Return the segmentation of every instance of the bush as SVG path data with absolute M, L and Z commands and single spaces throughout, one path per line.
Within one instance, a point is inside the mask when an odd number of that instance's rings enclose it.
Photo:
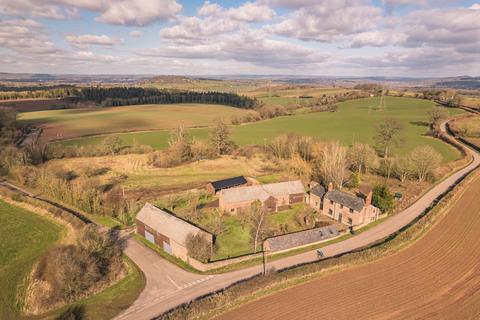
M 58 246 L 51 249 L 44 254 L 34 269 L 29 290 L 31 294 L 27 298 L 26 305 L 29 310 L 45 311 L 57 306 L 74 301 L 88 293 L 99 289 L 117 278 L 123 272 L 122 251 L 115 233 L 98 233 L 95 227 L 89 226 L 83 229 L 80 236 L 75 244 Z M 70 319 L 70 316 L 62 319 Z
M 373 191 L 372 204 L 381 210 L 382 212 L 383 213 L 391 211 L 394 207 L 395 203 L 394 202 L 394 196 L 389 190 L 388 186 L 384 185 L 378 185 L 374 187 Z
M 200 234 L 189 234 L 187 237 L 187 247 L 188 255 L 202 262 L 206 263 L 211 259 L 212 255 L 213 248 L 212 247 L 212 243 L 205 238 L 205 237 Z

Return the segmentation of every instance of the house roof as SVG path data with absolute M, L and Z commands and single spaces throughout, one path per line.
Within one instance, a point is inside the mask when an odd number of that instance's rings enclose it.
M 310 191 L 310 193 L 315 195 L 321 198 L 323 197 L 326 191 L 326 190 L 322 185 L 318 184 L 317 183 Z
M 212 235 L 196 226 L 164 210 L 158 208 L 147 202 L 138 213 L 136 217 L 137 220 L 159 232 L 172 240 L 183 246 L 186 246 L 186 241 L 189 234 L 195 234 L 201 233 L 207 235 L 207 239 L 212 239 Z
M 222 190 L 220 195 L 224 203 L 231 203 L 252 201 L 259 200 L 263 202 L 271 196 L 276 198 L 292 194 L 299 194 L 305 192 L 304 186 L 300 180 L 292 181 L 261 185 L 249 186 Z
M 247 179 L 243 176 L 239 176 L 226 179 L 211 182 L 211 183 L 215 190 L 215 192 L 224 189 L 245 184 L 247 184 Z
M 267 239 L 269 246 L 271 251 L 279 251 L 288 249 L 317 242 L 331 238 L 340 234 L 334 225 L 329 226 L 307 230 L 283 235 Z
M 335 189 L 326 193 L 325 198 L 331 200 L 335 202 L 343 205 L 349 208 L 353 209 L 357 211 L 361 211 L 365 205 L 365 203 L 363 199 L 349 193 L 348 193 L 338 190 Z

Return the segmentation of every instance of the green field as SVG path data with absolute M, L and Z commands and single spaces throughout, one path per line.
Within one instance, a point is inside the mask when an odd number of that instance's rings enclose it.
M 347 101 L 338 104 L 338 111 L 333 113 L 328 112 L 299 114 L 292 116 L 286 116 L 264 121 L 232 127 L 232 134 L 234 139 L 239 145 L 256 144 L 262 144 L 281 133 L 292 133 L 311 136 L 323 140 L 337 140 L 346 145 L 358 142 L 373 143 L 373 137 L 375 133 L 375 127 L 386 117 L 394 117 L 399 119 L 404 123 L 403 138 L 403 143 L 393 151 L 402 154 L 419 145 L 430 145 L 442 154 L 445 162 L 453 160 L 460 156 L 459 151 L 439 140 L 424 135 L 429 130 L 425 122 L 428 120 L 428 113 L 434 105 L 432 101 L 409 98 L 386 97 L 386 111 L 380 111 L 374 110 L 379 103 L 379 97 L 364 99 Z M 135 139 L 138 143 L 149 145 L 157 149 L 165 148 L 169 134 L 165 130 L 155 132 L 149 132 L 122 134 L 121 136 L 126 144 L 131 144 Z M 65 141 L 61 144 L 70 145 L 86 145 L 99 143 L 104 137 L 88 137 L 80 139 Z M 190 130 L 191 134 L 201 139 L 208 137 L 208 128 Z M 462 113 L 460 109 L 449 109 L 451 114 Z
M 169 105 L 143 105 L 101 108 L 92 108 L 52 110 L 22 113 L 18 116 L 21 123 L 33 124 L 42 127 L 44 131 L 42 135 L 46 141 L 65 138 L 77 137 L 96 134 L 157 129 L 172 129 L 182 124 L 187 127 L 197 127 L 211 125 L 216 118 L 222 118 L 229 121 L 232 116 L 248 112 L 243 109 L 220 105 L 202 104 L 173 104 Z
M 20 208 L 12 206 L 0 200 L 0 312 L 0 319 L 19 319 L 19 308 L 16 302 L 16 295 L 24 290 L 24 280 L 39 257 L 61 237 L 62 227 L 35 214 Z

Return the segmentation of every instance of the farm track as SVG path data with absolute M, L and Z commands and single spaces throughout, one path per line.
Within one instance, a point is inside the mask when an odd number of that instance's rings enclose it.
M 423 237 L 405 250 L 372 263 L 332 274 L 245 305 L 222 316 L 221 319 L 350 319 L 354 314 L 356 319 L 480 319 L 480 248 L 477 244 L 480 225 L 480 174 L 476 178 L 467 188 L 463 194 L 449 210 L 445 217 Z

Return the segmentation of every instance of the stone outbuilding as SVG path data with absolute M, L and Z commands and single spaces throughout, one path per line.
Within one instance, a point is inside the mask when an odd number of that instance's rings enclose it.
M 276 183 L 250 186 L 226 189 L 218 193 L 219 201 L 219 206 L 222 211 L 234 214 L 240 211 L 249 209 L 254 201 L 260 201 L 265 209 L 269 212 L 276 212 L 283 207 L 295 203 L 303 202 L 305 191 L 303 184 L 299 179 L 295 181 L 291 181 Z
M 213 248 L 214 235 L 178 217 L 174 214 L 156 207 L 147 202 L 142 209 L 138 213 L 136 219 L 136 232 L 152 243 L 157 245 L 167 253 L 188 262 L 187 238 L 191 235 L 202 235 L 208 242 L 212 243 Z

